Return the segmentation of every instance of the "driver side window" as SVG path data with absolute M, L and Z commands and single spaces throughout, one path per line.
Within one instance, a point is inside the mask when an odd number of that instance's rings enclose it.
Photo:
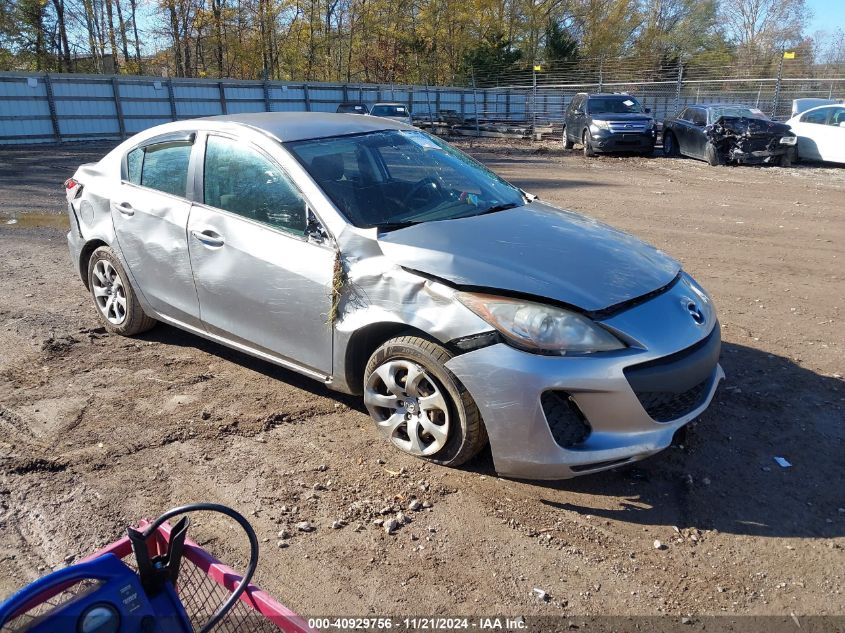
M 209 136 L 206 144 L 203 185 L 204 201 L 207 205 L 299 235 L 303 235 L 306 227 L 306 204 L 302 196 L 287 176 L 274 162 L 252 147 L 225 137 Z

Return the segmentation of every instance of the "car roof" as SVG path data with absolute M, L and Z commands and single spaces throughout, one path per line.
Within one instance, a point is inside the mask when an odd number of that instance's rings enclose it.
M 374 104 L 374 108 L 376 106 L 406 106 L 407 104 L 400 102 L 379 102 Z
M 351 114 L 304 112 L 273 112 L 269 113 L 248 113 L 207 117 L 200 120 L 212 122 L 227 123 L 243 125 L 263 131 L 283 142 L 357 134 L 392 129 L 413 129 L 404 124 L 377 117 L 363 117 L 359 115 Z M 184 124 L 191 124 L 188 120 Z
M 729 107 L 734 107 L 752 109 L 759 109 L 752 106 L 748 106 L 743 104 L 731 103 L 709 103 L 707 104 L 692 104 L 685 106 L 688 107 L 710 108 Z
M 585 95 L 591 98 L 594 97 L 600 97 L 605 98 L 609 97 L 626 98 L 636 98 L 635 96 L 627 93 L 577 93 L 580 95 Z

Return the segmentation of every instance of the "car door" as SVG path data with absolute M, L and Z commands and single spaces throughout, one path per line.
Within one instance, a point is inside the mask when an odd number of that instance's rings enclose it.
M 571 140 L 577 143 L 581 142 L 582 138 L 582 132 L 585 126 L 586 117 L 587 95 L 577 95 L 573 103 L 571 115 L 571 127 L 568 131 Z M 570 127 L 569 121 L 566 126 Z
M 688 107 L 679 113 L 674 122 L 672 128 L 676 138 L 678 145 L 679 152 L 684 155 L 690 155 L 689 148 L 689 142 L 690 128 L 692 124 L 690 118 L 692 108 Z
M 202 321 L 209 332 L 323 376 L 331 374 L 332 328 L 329 322 L 335 251 L 328 241 L 316 243 L 306 237 L 306 219 L 310 213 L 303 195 L 277 162 L 256 145 L 224 135 L 208 134 L 204 141 L 204 153 L 196 172 L 198 179 L 196 198 L 188 222 L 188 242 Z
M 137 288 L 159 317 L 199 327 L 199 306 L 192 276 L 186 237 L 186 230 L 191 203 L 186 199 L 189 167 L 194 146 L 195 134 L 179 134 L 159 137 L 129 151 L 124 159 L 120 185 L 110 202 L 112 219 L 118 246 Z
M 845 107 L 838 106 L 829 108 L 829 116 L 827 122 L 826 129 L 822 134 L 824 138 L 822 146 L 822 159 L 826 161 L 845 163 Z
M 707 122 L 707 109 L 699 107 L 694 107 L 689 109 L 689 122 L 686 137 L 687 154 L 692 157 L 701 158 L 705 158 L 705 148 L 708 140 L 704 132 Z
M 791 127 L 798 137 L 798 154 L 800 158 L 810 160 L 822 160 L 827 133 L 830 129 L 827 125 L 829 114 L 829 108 L 818 108 L 806 112 L 801 115 L 798 123 Z

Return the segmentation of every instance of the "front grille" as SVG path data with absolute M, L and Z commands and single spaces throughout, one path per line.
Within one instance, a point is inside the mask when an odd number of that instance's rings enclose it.
M 563 448 L 570 448 L 585 441 L 592 430 L 577 405 L 568 393 L 560 391 L 547 391 L 541 395 L 541 405 L 551 432 L 557 444 Z
M 699 407 L 703 402 L 707 394 L 708 381 L 706 380 L 681 393 L 663 392 L 640 392 L 636 394 L 642 405 L 651 418 L 658 422 L 668 422 L 680 418 Z
M 720 329 L 718 322 L 709 335 L 694 345 L 671 355 L 625 368 L 624 373 L 631 387 L 645 410 L 654 421 L 661 422 L 669 422 L 680 418 L 690 413 L 703 404 L 709 391 L 714 371 L 718 363 L 721 345 Z
M 646 131 L 648 124 L 646 121 L 609 121 L 609 128 L 612 133 L 642 133 Z

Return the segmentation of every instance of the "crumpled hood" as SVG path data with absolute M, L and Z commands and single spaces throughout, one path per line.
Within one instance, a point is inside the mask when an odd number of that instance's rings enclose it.
M 440 278 L 457 285 L 519 292 L 559 301 L 591 312 L 605 309 L 652 292 L 670 283 L 680 270 L 680 265 L 669 256 L 636 238 L 592 219 L 534 201 L 523 207 L 475 217 L 424 223 L 381 235 L 379 239 L 383 254 L 398 265 Z
M 791 129 L 789 125 L 771 120 L 748 117 L 736 117 L 722 116 L 706 129 L 705 133 L 711 138 L 733 136 L 739 137 L 774 138 L 779 138 L 789 133 Z

